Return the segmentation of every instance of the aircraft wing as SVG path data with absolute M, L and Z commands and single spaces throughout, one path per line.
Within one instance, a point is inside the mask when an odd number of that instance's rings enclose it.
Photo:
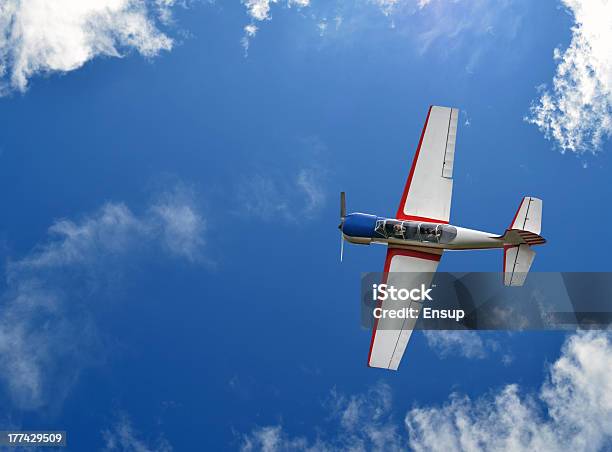
M 454 108 L 431 106 L 428 113 L 396 216 L 397 219 L 416 220 L 441 223 L 449 223 L 453 181 L 452 177 L 459 110 Z
M 420 302 L 406 301 L 404 306 L 418 311 L 414 318 L 398 319 L 385 318 L 375 319 L 372 335 L 368 360 L 368 366 L 373 367 L 397 370 L 404 352 L 417 320 L 421 305 Z M 428 289 L 441 257 L 442 250 L 432 250 L 428 252 L 388 247 L 384 270 L 386 283 L 398 289 L 404 288 L 408 289 L 417 288 L 424 284 Z M 386 300 L 379 301 L 377 306 L 383 309 L 393 308 L 397 309 L 398 305 L 402 302 Z

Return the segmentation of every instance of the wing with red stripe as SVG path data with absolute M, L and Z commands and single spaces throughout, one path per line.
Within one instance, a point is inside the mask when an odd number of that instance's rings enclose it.
M 396 216 L 397 219 L 418 220 L 445 223 L 449 223 L 453 181 L 452 177 L 459 110 L 454 108 L 432 106 L 429 110 Z
M 401 302 L 388 300 L 378 302 L 378 307 L 382 308 L 383 312 L 388 309 L 397 310 L 398 307 L 405 307 L 414 309 L 417 313 L 414 318 L 384 318 L 376 319 L 372 333 L 368 363 L 370 367 L 374 367 L 397 370 L 412 332 L 417 321 L 421 306 L 420 302 L 405 301 L 405 306 L 401 306 Z M 419 288 L 422 284 L 429 288 L 441 256 L 441 250 L 438 255 L 436 251 L 428 252 L 388 247 L 385 265 L 385 283 L 398 289 L 404 288 L 408 289 Z

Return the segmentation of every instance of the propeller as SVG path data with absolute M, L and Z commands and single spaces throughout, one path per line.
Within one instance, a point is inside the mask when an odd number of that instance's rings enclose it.
M 345 192 L 340 192 L 340 217 L 341 221 L 338 227 L 341 232 L 341 241 L 340 260 L 342 263 L 343 259 L 344 241 L 344 236 L 342 230 L 345 221 L 346 215 L 346 199 Z

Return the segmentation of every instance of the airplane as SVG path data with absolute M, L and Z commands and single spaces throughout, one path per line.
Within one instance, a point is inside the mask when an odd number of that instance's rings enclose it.
M 424 286 L 429 287 L 444 250 L 503 249 L 503 283 L 507 286 L 522 286 L 535 256 L 532 246 L 544 244 L 546 240 L 541 235 L 542 200 L 528 195 L 523 198 L 513 219 L 506 231 L 501 235 L 456 226 L 449 224 L 453 181 L 453 167 L 459 110 L 455 108 L 430 106 L 395 218 L 388 218 L 359 212 L 346 214 L 346 193 L 341 193 L 341 222 L 339 226 L 341 233 L 341 261 L 345 240 L 354 244 L 368 245 L 372 243 L 387 245 L 383 282 L 394 286 L 392 279 L 396 278 L 398 285 Z M 374 322 L 368 360 L 369 367 L 397 370 L 409 339 L 416 323 L 416 318 L 401 319 L 377 318 Z M 376 306 L 384 308 L 386 303 L 393 302 L 379 300 Z M 409 302 L 411 308 L 419 309 L 419 302 Z

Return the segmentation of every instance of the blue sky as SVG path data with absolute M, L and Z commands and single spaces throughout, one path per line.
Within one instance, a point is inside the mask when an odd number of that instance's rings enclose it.
M 349 209 L 391 216 L 396 210 L 429 104 L 460 107 L 452 223 L 494 232 L 506 229 L 523 195 L 544 199 L 543 234 L 550 242 L 538 252 L 532 271 L 608 271 L 608 260 L 596 240 L 574 240 L 580 220 L 602 225 L 612 221 L 606 200 L 610 199 L 611 64 L 604 40 L 611 27 L 604 2 L 454 2 L 432 1 L 310 2 L 101 2 L 95 7 L 67 0 L 62 8 L 10 1 L 0 15 L 4 39 L 0 41 L 0 201 L 4 211 L 0 234 L 3 269 L 0 323 L 0 420 L 4 428 L 68 430 L 70 450 L 306 449 L 358 447 L 471 448 L 469 443 L 454 443 L 454 436 L 479 437 L 488 448 L 554 448 L 572 443 L 575 449 L 610 446 L 612 347 L 608 336 L 553 333 L 437 335 L 414 333 L 399 372 L 393 374 L 365 367 L 370 333 L 359 327 L 359 274 L 382 270 L 384 248 L 347 246 L 344 263 L 339 263 L 338 192 L 346 190 Z M 440 271 L 501 271 L 502 257 L 498 252 L 446 253 Z M 513 435 L 530 433 L 531 443 L 511 443 Z M 557 414 L 579 406 L 580 420 Z

